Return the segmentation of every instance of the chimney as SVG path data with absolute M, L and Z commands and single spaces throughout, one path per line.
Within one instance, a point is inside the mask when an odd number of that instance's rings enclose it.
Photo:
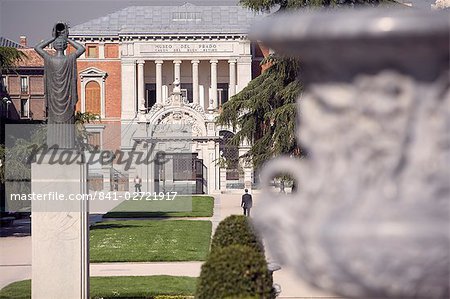
M 27 48 L 27 37 L 25 36 L 20 36 L 20 45 L 25 48 Z

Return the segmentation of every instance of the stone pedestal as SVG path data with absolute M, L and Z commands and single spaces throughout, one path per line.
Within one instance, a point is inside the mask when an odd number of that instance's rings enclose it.
M 35 197 L 32 203 L 32 299 L 58 299 L 63 298 L 72 299 L 89 298 L 89 286 L 88 207 L 86 200 L 79 200 L 80 196 L 87 193 L 87 166 L 82 156 L 77 157 L 75 162 L 68 165 L 62 165 L 58 163 L 52 163 L 51 155 L 45 155 L 42 160 L 32 164 L 32 191 Z M 77 152 L 68 150 L 54 155 L 56 158 L 71 155 L 76 158 Z M 60 200 L 64 197 L 72 200 Z

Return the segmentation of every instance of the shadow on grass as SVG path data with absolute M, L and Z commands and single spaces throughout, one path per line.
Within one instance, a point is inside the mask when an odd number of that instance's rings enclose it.
M 169 218 L 174 216 L 174 214 L 170 212 L 109 212 L 105 214 L 104 213 L 103 218 Z
M 109 224 L 98 224 L 91 227 L 90 230 L 108 229 L 121 228 L 134 228 L 141 227 L 143 226 L 137 225 L 130 225 L 118 224 L 110 223 L 112 224 L 107 223 Z

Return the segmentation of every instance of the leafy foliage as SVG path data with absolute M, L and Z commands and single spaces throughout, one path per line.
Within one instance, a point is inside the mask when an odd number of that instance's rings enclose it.
M 87 142 L 89 137 L 93 133 L 89 133 L 85 128 L 85 124 L 93 123 L 101 120 L 100 115 L 89 112 L 84 113 L 77 111 L 75 115 L 76 138 L 76 145 L 79 149 L 91 151 L 94 149 L 92 145 Z
M 10 69 L 13 68 L 16 62 L 24 59 L 28 57 L 22 52 L 15 48 L 9 47 L 0 47 L 0 73 L 4 70 Z
M 232 245 L 244 245 L 254 249 L 264 255 L 264 249 L 261 241 L 256 234 L 248 218 L 242 215 L 231 215 L 220 222 L 216 230 L 212 240 L 211 247 L 211 253 L 218 249 L 226 247 Z
M 223 110 L 217 120 L 218 124 L 229 126 L 238 131 L 230 142 L 237 145 L 245 140 L 252 142 L 252 147 L 245 157 L 251 158 L 255 168 L 274 156 L 287 153 L 301 155 L 295 136 L 296 100 L 301 90 L 301 86 L 297 79 L 299 63 L 296 59 L 271 56 L 270 60 L 271 66 L 263 73 L 249 83 L 247 87 L 222 106 Z
M 279 10 L 295 9 L 307 7 L 329 7 L 346 6 L 369 5 L 376 5 L 380 3 L 387 2 L 391 2 L 384 0 L 240 0 L 240 4 L 253 10 L 258 11 L 266 12 L 270 10 L 275 7 L 279 7 Z
M 218 248 L 212 252 L 205 263 L 203 264 L 197 287 L 196 294 L 196 299 L 206 299 L 243 298 L 254 297 L 263 299 L 274 298 L 274 292 L 272 286 L 272 278 L 268 270 L 266 261 L 264 255 L 250 247 L 241 245 L 232 245 L 224 248 Z
M 29 127 L 31 130 L 28 138 L 17 138 L 14 143 L 10 148 L 6 149 L 4 145 L 0 145 L 0 182 L 5 183 L 5 168 L 8 168 L 8 177 L 18 179 L 30 181 L 31 177 L 31 172 L 30 157 L 33 153 L 33 149 L 37 146 L 39 147 L 45 143 L 46 135 L 46 129 L 45 125 L 30 125 Z M 77 136 L 77 146 L 81 149 L 91 149 L 89 144 L 86 141 L 89 134 L 83 125 L 100 119 L 97 114 L 77 112 L 75 117 Z M 20 183 L 11 183 L 17 185 L 22 194 L 30 192 L 29 185 L 26 184 Z

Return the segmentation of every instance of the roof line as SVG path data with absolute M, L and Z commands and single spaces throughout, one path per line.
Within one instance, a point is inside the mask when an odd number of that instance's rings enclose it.
M 10 39 L 3 36 L 0 36 L 0 39 L 3 39 L 9 41 L 9 42 L 15 44 L 17 47 L 14 48 L 21 48 L 25 49 L 27 47 L 22 46 L 20 43 Z

